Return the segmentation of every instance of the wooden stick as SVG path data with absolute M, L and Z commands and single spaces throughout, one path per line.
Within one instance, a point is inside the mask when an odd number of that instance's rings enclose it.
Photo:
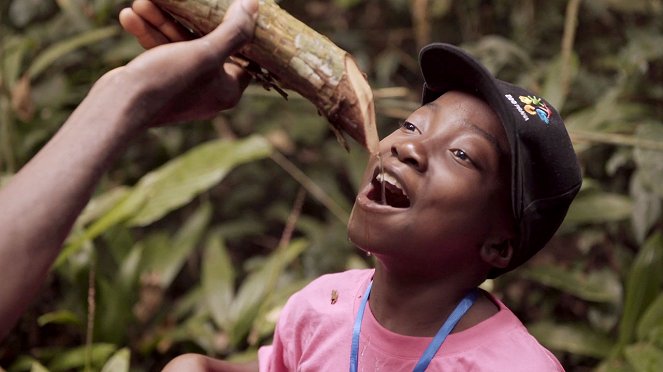
M 328 119 L 341 142 L 345 144 L 341 132 L 345 132 L 374 154 L 377 150 L 378 138 L 376 127 L 372 92 L 365 77 L 350 54 L 337 46 L 326 37 L 318 33 L 283 10 L 272 0 L 260 0 L 260 8 L 253 42 L 241 49 L 241 56 L 256 63 L 272 76 L 262 80 L 269 85 L 276 84 L 281 87 L 294 90 L 313 103 L 321 114 Z M 153 0 L 153 2 L 172 15 L 186 27 L 200 34 L 210 33 L 221 21 L 232 0 Z

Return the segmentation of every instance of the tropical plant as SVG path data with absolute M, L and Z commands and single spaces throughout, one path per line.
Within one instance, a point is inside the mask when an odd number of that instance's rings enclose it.
M 346 239 L 345 226 L 366 156 L 356 144 L 346 153 L 308 102 L 293 94 L 285 102 L 279 95 L 251 85 L 238 107 L 208 122 L 154 129 L 142 138 L 136 138 L 104 178 L 95 195 L 75 225 L 39 299 L 0 347 L 0 366 L 12 371 L 102 370 L 106 371 L 157 370 L 175 355 L 191 351 L 231 359 L 253 358 L 259 345 L 268 344 L 278 312 L 289 295 L 318 274 L 371 264 Z M 554 103 L 565 119 L 584 172 L 584 185 L 559 232 L 546 249 L 522 268 L 486 284 L 514 310 L 541 342 L 555 352 L 568 370 L 651 371 L 663 369 L 663 225 L 661 215 L 663 192 L 663 3 L 659 0 L 519 1 L 336 0 L 322 1 L 282 0 L 280 5 L 352 53 L 372 81 L 381 135 L 416 108 L 421 82 L 415 57 L 419 46 L 433 40 L 460 44 L 481 59 L 499 77 L 526 85 Z M 99 76 L 141 52 L 140 47 L 117 26 L 116 13 L 128 0 L 12 0 L 0 3 L 0 185 L 12 176 L 55 132 Z

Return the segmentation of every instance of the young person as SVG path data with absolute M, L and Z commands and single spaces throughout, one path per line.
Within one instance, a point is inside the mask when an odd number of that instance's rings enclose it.
M 543 99 L 526 90 L 494 78 L 484 67 L 462 50 L 446 44 L 430 44 L 419 53 L 424 82 L 422 105 L 399 128 L 380 142 L 379 150 L 382 161 L 381 168 L 375 155 L 369 161 L 348 226 L 348 236 L 355 245 L 376 257 L 375 270 L 355 270 L 322 276 L 291 297 L 281 313 L 272 345 L 259 349 L 259 371 L 526 371 L 563 371 L 554 355 L 538 343 L 510 310 L 492 295 L 476 288 L 487 278 L 494 278 L 522 264 L 543 247 L 558 228 L 581 185 L 580 169 L 569 137 L 558 113 Z M 168 365 L 173 370 L 229 370 L 228 364 L 205 357 L 186 355 Z
M 482 281 L 516 268 L 543 247 L 559 226 L 582 181 L 571 143 L 558 113 L 544 100 L 521 88 L 497 80 L 464 51 L 445 44 L 433 44 L 423 49 L 420 60 L 424 81 L 423 105 L 379 145 L 385 172 L 378 167 L 376 158 L 371 158 L 348 227 L 349 237 L 359 248 L 376 256 L 376 269 L 325 275 L 291 297 L 278 322 L 273 345 L 259 350 L 260 371 L 301 370 L 449 370 L 542 371 L 563 369 L 552 354 L 536 342 L 514 315 L 496 298 L 476 288 Z M 100 81 L 50 144 L 0 192 L 0 201 L 11 204 L 15 216 L 35 199 L 69 218 L 52 228 L 48 209 L 38 208 L 30 218 L 42 225 L 45 236 L 18 231 L 19 246 L 42 257 L 40 267 L 48 267 L 58 249 L 38 250 L 35 244 L 46 241 L 59 247 L 70 225 L 88 198 L 94 183 L 120 145 L 152 117 L 165 118 L 162 109 L 172 115 L 172 107 L 157 102 L 176 102 L 174 96 L 162 97 L 175 86 L 176 93 L 195 91 L 194 83 L 183 87 L 177 74 L 190 74 L 196 82 L 206 81 L 214 63 L 218 64 L 250 36 L 256 9 L 253 3 L 227 17 L 229 21 L 201 44 L 179 43 L 149 51 L 127 66 L 131 77 L 152 77 L 137 83 L 122 76 L 127 70 Z M 184 37 L 156 8 L 138 0 L 131 11 L 124 12 L 122 24 L 148 48 Z M 166 370 L 256 370 L 256 365 L 240 366 L 200 356 L 186 355 L 167 365 Z M 84 166 L 56 191 L 32 190 L 31 181 L 44 180 L 53 186 L 60 179 L 48 166 L 63 170 L 58 161 Z M 94 106 L 119 88 L 111 82 L 119 77 L 133 92 L 120 107 L 120 115 Z M 176 60 L 174 73 L 161 77 L 161 66 L 186 48 L 203 54 L 208 73 L 196 75 L 191 56 Z M 229 98 L 213 110 L 232 106 L 244 86 L 237 71 L 230 75 L 227 70 L 220 75 L 232 84 Z M 86 148 L 71 153 L 66 146 L 82 138 Z M 8 246 L 11 240 L 0 243 L 0 253 L 21 252 Z M 158 95 L 159 101 L 135 104 L 146 97 L 145 92 Z M 176 118 L 193 111 L 179 105 Z M 206 42 L 215 46 L 212 54 L 202 50 Z M 85 128 L 93 121 L 104 130 Z M 13 223 L 4 212 L 0 222 Z M 27 189 L 32 196 L 26 201 L 12 201 L 25 198 Z
M 278 322 L 273 346 L 260 349 L 261 371 L 385 370 L 479 371 L 563 371 L 557 359 L 528 333 L 520 321 L 498 299 L 476 288 L 482 282 L 517 267 L 542 248 L 558 228 L 581 184 L 580 170 L 568 135 L 559 114 L 543 99 L 523 89 L 498 80 L 468 54 L 447 44 L 430 44 L 419 53 L 424 81 L 423 106 L 410 115 L 401 127 L 379 143 L 384 172 L 375 157 L 371 158 L 348 225 L 349 238 L 361 249 L 376 256 L 375 270 L 360 270 L 328 275 L 317 279 L 289 300 Z M 381 182 L 386 182 L 384 197 Z

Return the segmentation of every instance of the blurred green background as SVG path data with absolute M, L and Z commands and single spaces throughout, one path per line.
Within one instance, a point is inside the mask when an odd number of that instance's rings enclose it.
M 72 370 L 157 371 L 169 360 L 185 351 L 238 360 L 253 358 L 259 345 L 268 344 L 278 313 L 288 296 L 319 274 L 370 265 L 370 259 L 359 254 L 346 239 L 345 226 L 366 155 L 354 142 L 350 152 L 343 150 L 311 105 L 292 93 L 286 102 L 276 93 L 251 85 L 238 107 L 208 122 L 154 129 L 132 142 L 107 175 L 72 232 L 40 296 L 0 347 L 0 370 L 17 371 Z M 433 40 L 463 45 L 502 79 L 517 82 L 548 98 L 563 114 L 584 170 L 585 182 L 560 231 L 546 249 L 519 270 L 484 284 L 507 303 L 542 343 L 555 352 L 568 371 L 663 371 L 663 246 L 661 208 L 663 187 L 663 1 L 659 0 L 485 0 L 282 0 L 280 5 L 354 55 L 374 87 L 382 137 L 417 106 L 421 85 L 416 58 L 419 47 Z M 7 181 L 49 139 L 103 73 L 123 64 L 142 51 L 135 41 L 118 28 L 117 13 L 129 1 L 109 0 L 6 0 L 0 4 L 0 184 Z

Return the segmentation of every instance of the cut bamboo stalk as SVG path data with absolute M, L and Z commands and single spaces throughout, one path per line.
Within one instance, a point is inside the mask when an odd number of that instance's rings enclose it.
M 377 134 L 372 91 L 365 77 L 350 54 L 337 46 L 326 37 L 318 33 L 283 10 L 272 0 L 260 0 L 259 14 L 256 25 L 254 40 L 240 50 L 240 58 L 254 62 L 269 73 L 267 78 L 262 80 L 266 85 L 294 90 L 313 103 L 321 114 L 327 118 L 340 141 L 347 148 L 342 132 L 346 133 L 371 152 L 376 153 L 379 139 Z M 156 4 L 169 13 L 186 27 L 202 35 L 210 32 L 220 24 L 232 0 L 151 0 Z

